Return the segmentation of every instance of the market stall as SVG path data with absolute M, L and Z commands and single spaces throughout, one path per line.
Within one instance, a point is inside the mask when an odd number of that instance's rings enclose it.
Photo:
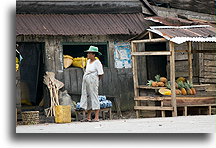
M 208 25 L 196 25 L 194 26 L 160 26 L 150 27 L 146 33 L 142 35 L 143 39 L 139 40 L 135 40 L 131 41 L 132 51 L 133 74 L 134 86 L 134 96 L 135 104 L 134 109 L 136 110 L 136 114 L 137 118 L 140 117 L 140 113 L 145 110 L 156 111 L 160 111 L 162 118 L 166 116 L 165 111 L 171 111 L 173 116 L 177 116 L 177 108 L 183 108 L 184 115 L 188 115 L 187 114 L 188 107 L 207 107 L 208 114 L 211 114 L 211 108 L 216 106 L 214 93 L 209 94 L 205 94 L 205 92 L 201 89 L 209 85 L 205 84 L 193 85 L 193 66 L 192 62 L 193 54 L 200 53 L 215 53 L 215 50 L 209 50 L 203 49 L 202 42 L 216 42 L 216 32 L 215 28 Z M 140 85 L 139 82 L 139 70 L 141 65 L 138 65 L 138 57 L 142 56 L 169 56 L 169 68 L 170 74 L 169 76 L 170 84 L 169 88 L 166 81 L 164 86 Z M 176 88 L 176 73 L 175 60 L 176 62 L 175 54 L 179 52 L 187 53 L 188 63 L 188 81 L 182 82 L 178 83 Z M 143 51 L 137 48 L 143 47 L 138 45 L 141 44 L 152 43 L 150 44 L 162 43 L 166 43 L 167 49 L 163 50 L 155 50 L 151 51 L 146 49 Z M 177 88 L 179 85 L 182 89 L 185 85 L 189 89 L 193 87 L 199 91 L 199 93 L 191 94 L 193 93 L 184 94 L 180 94 L 176 93 Z M 187 48 L 183 50 L 176 50 L 175 46 L 187 42 Z M 199 42 L 198 49 L 193 47 L 193 42 Z M 142 102 L 150 102 L 160 102 L 158 103 L 152 103 L 152 105 Z M 166 89 L 168 91 L 161 91 L 162 93 L 158 91 L 162 89 Z

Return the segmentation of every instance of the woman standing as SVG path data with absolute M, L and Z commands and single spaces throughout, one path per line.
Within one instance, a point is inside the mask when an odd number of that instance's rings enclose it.
M 87 119 L 82 120 L 82 121 L 86 121 L 99 122 L 99 115 L 100 105 L 98 97 L 98 93 L 99 81 L 104 73 L 103 71 L 103 67 L 100 61 L 95 58 L 96 53 L 97 54 L 101 55 L 102 54 L 98 51 L 98 47 L 93 46 L 89 46 L 91 47 L 86 51 L 84 52 L 87 52 L 87 61 L 86 70 L 83 77 L 82 88 L 82 92 L 80 104 L 80 107 L 86 110 L 87 110 Z M 91 110 L 94 110 L 95 112 L 95 117 L 92 121 L 91 118 Z

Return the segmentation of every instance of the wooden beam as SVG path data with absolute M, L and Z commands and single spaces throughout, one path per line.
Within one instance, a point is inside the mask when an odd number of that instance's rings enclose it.
M 177 111 L 176 98 L 176 94 L 175 90 L 176 92 L 175 83 L 175 56 L 174 47 L 174 43 L 170 41 L 169 43 L 170 53 L 171 51 L 170 62 L 170 73 L 171 89 L 171 103 L 173 108 L 172 115 L 174 117 L 178 116 L 177 115 Z
M 152 39 L 153 37 L 153 36 L 152 32 L 148 31 L 149 39 Z
M 137 66 L 137 61 L 136 57 L 132 56 L 132 66 L 133 74 L 134 88 L 134 93 L 135 97 L 138 97 L 139 93 L 138 95 L 139 91 L 138 93 L 138 87 L 137 89 L 138 85 L 138 81 Z M 131 49 L 132 47 L 132 52 L 136 52 L 137 51 L 136 46 L 136 44 L 132 42 L 131 45 L 132 43 Z M 138 119 L 140 115 L 139 111 L 136 111 L 136 116 Z M 139 101 L 135 101 L 135 105 L 138 106 L 140 102 Z
M 144 52 L 132 52 L 131 55 L 133 56 L 137 56 L 150 55 L 171 55 L 170 51 L 149 51 L 151 52 L 147 51 L 149 52 L 146 51 Z
M 156 39 L 152 39 L 138 40 L 133 40 L 132 43 L 141 43 L 154 42 L 164 42 L 168 41 L 164 38 L 154 38 Z
M 173 109 L 173 107 L 168 107 L 154 106 L 134 106 L 134 109 L 137 110 L 168 110 L 172 111 Z
M 192 83 L 193 83 L 192 77 L 193 77 L 192 61 L 192 42 L 187 42 L 188 46 L 188 66 L 189 64 L 188 70 L 189 74 L 188 72 L 189 76 L 189 82 Z
M 148 100 L 153 101 L 159 101 L 163 100 L 163 97 L 157 97 L 145 96 L 141 96 L 139 97 L 135 97 L 134 100 L 146 101 L 150 101 Z
M 215 50 L 192 50 L 191 52 L 194 54 L 195 53 L 215 53 Z M 189 50 L 175 50 L 175 52 L 189 52 Z M 200 45 L 200 44 L 199 43 L 199 45 Z

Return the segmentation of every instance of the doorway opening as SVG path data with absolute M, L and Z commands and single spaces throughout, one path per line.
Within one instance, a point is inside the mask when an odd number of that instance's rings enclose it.
M 44 51 L 45 45 L 44 43 L 26 42 L 18 42 L 17 44 L 19 45 L 18 50 L 23 58 L 20 64 L 20 82 L 21 96 L 21 100 L 22 108 L 25 106 L 38 106 L 42 100 L 44 93 L 43 77 L 45 72 L 44 67 Z
M 155 55 L 153 56 L 146 56 L 146 61 L 147 75 L 147 79 L 150 80 L 155 80 L 155 76 L 159 74 L 160 76 L 167 77 L 167 68 L 166 70 L 167 64 L 167 56 L 164 55 L 160 56 L 162 55 L 155 56 Z M 146 43 L 145 46 L 145 50 L 148 51 L 166 51 L 166 43 L 162 42 L 160 43 Z
M 87 53 L 83 52 L 87 50 L 88 50 L 91 45 L 94 46 L 98 47 L 100 52 L 102 53 L 102 55 L 98 57 L 104 67 L 108 67 L 108 60 L 107 47 L 107 43 L 65 43 L 67 44 L 63 44 L 63 54 L 65 55 L 69 55 L 75 58 L 76 57 L 87 57 Z

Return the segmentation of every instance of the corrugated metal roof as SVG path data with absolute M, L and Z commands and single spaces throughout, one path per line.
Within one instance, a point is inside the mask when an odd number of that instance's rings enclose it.
M 16 14 L 16 35 L 103 35 L 120 34 L 135 35 L 140 33 L 149 27 L 149 25 L 153 25 L 153 23 L 144 19 L 144 14 L 77 14 L 73 15 L 63 14 L 39 14 L 35 15 L 31 14 Z
M 208 25 L 195 25 L 191 26 L 150 26 L 150 29 L 146 29 L 161 36 L 168 40 L 169 40 L 178 44 L 180 44 L 187 41 L 202 42 L 216 42 L 216 30 L 215 28 Z
M 144 19 L 151 21 L 162 24 L 168 26 L 183 26 L 198 25 L 212 25 L 210 26 L 215 27 L 215 22 L 205 21 L 206 20 L 190 19 L 184 19 L 180 18 L 168 17 L 155 16 L 153 17 L 147 17 Z

